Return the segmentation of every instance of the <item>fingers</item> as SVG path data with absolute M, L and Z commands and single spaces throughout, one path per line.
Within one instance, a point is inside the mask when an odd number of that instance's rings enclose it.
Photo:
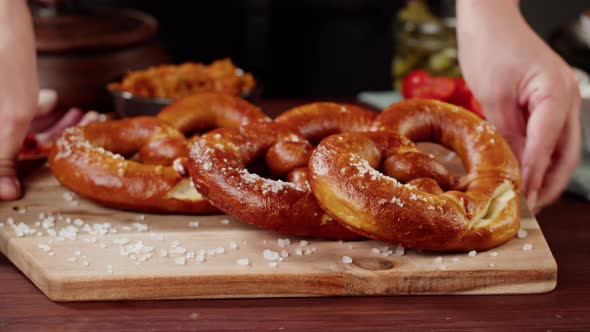
M 26 129 L 32 116 L 33 112 L 26 112 L 26 111 L 10 113 L 0 107 L 0 119 L 4 125 L 0 131 L 0 201 L 7 200 L 14 200 L 19 198 L 21 194 L 21 188 L 16 177 L 15 162 L 17 154 L 21 147 L 24 137 L 26 133 Z M 9 107 L 8 111 L 13 111 Z M 34 109 L 31 107 L 31 111 Z
M 14 200 L 18 199 L 21 195 L 21 190 L 20 185 L 16 177 L 15 166 L 13 159 L 0 159 L 0 201 L 7 200 Z
M 571 101 L 564 100 L 563 96 L 556 94 L 551 95 L 546 94 L 529 100 L 529 107 L 530 115 L 527 127 L 527 138 L 522 160 L 522 168 L 523 188 L 528 200 L 529 206 L 532 208 L 536 206 L 538 193 L 549 165 L 560 134 L 564 128 L 567 116 L 571 107 Z
M 566 187 L 569 182 L 571 175 L 579 163 L 581 151 L 581 127 L 579 114 L 580 108 L 580 99 L 578 95 L 573 104 L 573 106 L 558 142 L 558 148 L 555 152 L 555 157 L 545 177 L 541 191 L 539 192 L 538 201 L 534 210 L 539 210 L 543 207 L 555 201 Z
M 508 102 L 486 105 L 484 105 L 484 112 L 489 122 L 492 123 L 509 144 L 517 160 L 521 161 L 525 143 L 525 123 L 522 111 L 516 106 L 515 102 Z

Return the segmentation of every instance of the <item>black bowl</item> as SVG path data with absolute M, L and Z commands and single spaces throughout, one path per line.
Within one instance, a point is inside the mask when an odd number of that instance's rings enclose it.
M 165 107 L 174 102 L 174 99 L 164 98 L 153 98 L 136 96 L 129 92 L 110 89 L 108 90 L 112 98 L 114 109 L 118 116 L 122 118 L 146 115 L 155 115 L 161 111 Z
M 112 100 L 114 110 L 119 117 L 123 118 L 127 117 L 144 116 L 142 115 L 154 116 L 167 106 L 173 103 L 176 99 L 166 98 L 156 98 L 136 96 L 129 92 L 116 90 L 107 88 Z M 256 99 L 261 96 L 262 91 L 261 87 L 257 87 L 250 92 L 242 94 L 240 97 L 249 101 L 249 102 L 256 103 Z

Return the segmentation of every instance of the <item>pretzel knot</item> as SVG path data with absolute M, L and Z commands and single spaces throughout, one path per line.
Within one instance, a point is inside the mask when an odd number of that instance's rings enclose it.
M 312 154 L 309 166 L 309 181 L 314 194 L 325 211 L 345 227 L 365 236 L 406 246 L 429 250 L 482 250 L 497 246 L 513 238 L 519 228 L 519 191 L 520 181 L 517 162 L 506 142 L 490 125 L 464 110 L 449 104 L 428 100 L 412 99 L 392 105 L 376 118 L 371 132 L 336 134 L 323 140 Z M 460 177 L 452 177 L 444 166 L 418 150 L 413 141 L 433 141 L 457 152 L 467 170 L 467 174 Z
M 329 103 L 314 103 L 295 108 L 286 112 L 272 123 L 261 124 L 257 123 L 243 126 L 239 129 L 219 129 L 203 135 L 192 147 L 190 157 L 189 170 L 197 189 L 221 210 L 236 217 L 241 220 L 259 227 L 291 235 L 308 236 L 337 239 L 352 239 L 361 238 L 358 234 L 348 231 L 331 219 L 319 206 L 309 187 L 307 180 L 307 165 L 313 146 L 309 140 L 318 141 L 327 135 L 350 130 L 368 130 L 376 114 L 354 106 Z M 268 176 L 258 174 L 251 172 L 252 165 L 263 159 Z M 275 178 L 286 176 L 286 181 Z
M 57 141 L 48 158 L 50 167 L 57 179 L 66 187 L 80 195 L 109 206 L 140 211 L 200 214 L 219 212 L 195 189 L 186 169 L 189 145 L 194 140 L 187 140 L 184 136 L 213 128 L 226 126 L 235 127 L 254 121 L 269 121 L 268 117 L 256 107 L 239 98 L 215 93 L 204 93 L 180 100 L 164 110 L 156 117 L 143 117 L 94 123 L 84 127 L 76 127 L 66 130 Z

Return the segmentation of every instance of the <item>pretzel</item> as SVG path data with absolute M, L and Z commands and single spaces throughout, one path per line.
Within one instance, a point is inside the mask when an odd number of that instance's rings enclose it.
M 122 120 L 115 120 L 90 124 L 84 127 L 73 127 L 66 130 L 56 142 L 48 157 L 49 165 L 53 173 L 61 184 L 80 195 L 108 206 L 125 209 L 150 212 L 195 213 L 211 213 L 219 211 L 196 191 L 178 157 L 186 157 L 187 151 L 186 141 L 182 133 L 153 117 L 139 117 Z M 177 144 L 167 148 L 164 154 L 177 161 L 170 165 L 151 165 L 128 160 L 123 157 L 132 155 L 143 146 L 161 139 L 175 139 Z
M 333 134 L 348 132 L 367 131 L 371 128 L 373 121 L 377 115 L 376 113 L 354 105 L 343 104 L 330 102 L 316 102 L 299 106 L 291 109 L 278 116 L 274 121 L 283 124 L 298 131 L 309 141 L 313 144 L 317 144 L 322 139 Z
M 195 141 L 200 133 L 213 129 L 226 127 L 234 128 L 247 123 L 258 121 L 270 121 L 269 117 L 258 108 L 241 98 L 225 94 L 213 92 L 202 92 L 178 100 L 165 108 L 155 116 L 159 119 L 176 128 L 187 136 L 191 136 L 189 144 Z M 172 163 L 173 159 L 169 154 L 170 149 L 174 149 L 182 145 L 177 138 L 166 137 L 150 143 L 143 146 L 137 155 L 137 160 L 146 163 L 152 163 L 168 165 Z
M 462 108 L 433 100 L 411 99 L 392 105 L 376 118 L 371 132 L 333 135 L 323 140 L 312 154 L 309 166 L 309 181 L 313 192 L 322 207 L 338 222 L 348 228 L 368 237 L 426 250 L 483 250 L 497 246 L 513 238 L 519 228 L 519 197 L 520 177 L 517 162 L 506 142 L 492 126 Z M 457 152 L 468 173 L 460 177 L 452 177 L 443 166 L 429 161 L 430 157 L 420 152 L 412 141 L 433 141 Z
M 376 113 L 353 105 L 325 102 L 316 102 L 303 105 L 291 109 L 276 117 L 275 122 L 286 126 L 300 133 L 311 144 L 296 142 L 280 142 L 271 146 L 266 156 L 267 165 L 275 174 L 282 175 L 288 171 L 307 166 L 307 162 L 313 150 L 312 144 L 316 144 L 324 138 L 330 135 L 345 132 L 368 131 L 371 127 L 373 121 L 377 115 Z M 297 178 L 306 178 L 306 175 L 302 174 Z M 297 169 L 300 174 L 305 169 Z M 294 160 L 301 161 L 298 165 Z
M 162 120 L 187 135 L 219 128 L 234 128 L 244 124 L 256 121 L 270 121 L 270 118 L 257 107 L 253 105 L 241 98 L 230 95 L 212 92 L 203 92 L 186 97 L 179 100 L 166 107 L 156 115 L 158 119 Z
M 294 183 L 263 177 L 250 171 L 248 167 L 264 156 L 265 152 L 277 143 L 288 142 L 305 146 L 309 144 L 302 136 L 286 126 L 276 123 L 251 123 L 238 129 L 222 128 L 206 133 L 198 139 L 191 149 L 189 159 L 189 172 L 198 191 L 208 198 L 213 205 L 244 222 L 266 229 L 290 235 L 308 236 L 337 239 L 355 239 L 360 237 L 356 234 L 348 231 L 323 213 L 305 181 Z M 307 156 L 301 155 L 303 160 L 292 160 L 296 164 L 307 164 Z

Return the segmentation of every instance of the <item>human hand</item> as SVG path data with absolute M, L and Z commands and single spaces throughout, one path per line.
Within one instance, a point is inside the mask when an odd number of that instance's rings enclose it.
M 54 109 L 57 103 L 57 96 L 56 92 L 52 90 L 42 89 L 39 93 L 37 109 L 33 119 L 27 127 L 21 127 L 21 132 L 27 133 L 28 126 L 28 135 L 34 139 L 36 143 L 42 146 L 48 146 L 68 127 L 76 125 L 84 125 L 91 122 L 102 120 L 105 116 L 93 111 L 85 112 L 77 108 L 72 108 L 65 113 L 58 112 Z M 17 156 L 10 156 L 9 162 L 0 163 L 0 169 L 8 180 L 0 180 L 0 200 L 11 200 L 19 198 L 21 193 L 20 185 L 16 176 L 16 165 L 13 161 Z M 17 151 L 21 150 L 22 140 L 10 140 L 10 137 L 7 141 L 9 145 L 16 146 Z
M 537 36 L 520 14 L 517 0 L 478 1 L 460 0 L 457 2 L 459 57 L 462 71 L 475 96 L 481 103 L 486 116 L 507 140 L 520 163 L 522 171 L 522 186 L 531 209 L 536 212 L 546 205 L 557 199 L 566 186 L 580 158 L 581 132 L 579 116 L 580 106 L 579 88 L 574 74 L 570 67 Z
M 16 178 L 15 165 L 15 159 L 30 123 L 36 111 L 36 104 L 38 91 L 34 39 L 32 25 L 26 2 L 18 1 L 0 0 L 0 74 L 0 122 L 2 126 L 0 133 L 0 200 L 15 199 L 20 196 L 20 187 Z

